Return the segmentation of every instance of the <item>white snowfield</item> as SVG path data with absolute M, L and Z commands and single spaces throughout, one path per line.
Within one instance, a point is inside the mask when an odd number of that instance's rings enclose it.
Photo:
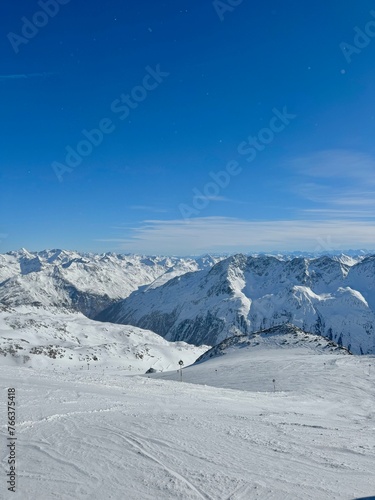
M 324 354 L 301 342 L 287 346 L 267 342 L 251 348 L 230 348 L 226 354 L 184 369 L 181 383 L 177 371 L 150 376 L 127 376 L 120 370 L 92 371 L 39 371 L 24 367 L 0 366 L 1 401 L 0 416 L 1 452 L 0 498 L 38 500 L 105 499 L 128 500 L 250 500 L 254 499 L 269 500 L 351 500 L 375 495 L 375 357 L 334 353 Z M 8 387 L 15 387 L 17 404 L 16 493 L 8 493 L 6 484 L 7 456 L 6 400 Z
M 130 326 L 98 322 L 89 319 L 82 314 L 50 308 L 21 307 L 13 308 L 0 306 L 0 365 L 20 365 L 40 369 L 80 369 L 103 370 L 111 367 L 138 373 L 144 373 L 151 368 L 159 371 L 177 369 L 179 360 L 183 358 L 187 364 L 191 364 L 208 349 L 207 345 L 198 347 L 182 342 L 169 342 L 153 332 Z

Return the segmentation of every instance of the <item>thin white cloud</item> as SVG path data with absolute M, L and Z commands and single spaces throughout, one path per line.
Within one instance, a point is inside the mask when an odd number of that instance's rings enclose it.
M 133 230 L 127 238 L 114 238 L 95 240 L 100 242 L 117 243 L 117 248 L 130 253 L 167 254 L 198 254 L 208 252 L 236 252 L 288 250 L 302 250 L 313 251 L 319 249 L 328 251 L 353 247 L 375 248 L 375 222 L 367 221 L 325 220 L 250 221 L 225 217 L 207 217 L 192 219 L 188 221 L 178 220 L 163 221 L 159 220 L 152 220 L 146 221 L 139 227 Z
M 375 218 L 375 210 L 360 210 L 354 209 L 356 210 L 344 209 L 333 209 L 329 208 L 327 209 L 305 209 L 302 211 L 306 214 L 311 214 L 316 217 L 317 215 L 321 216 L 325 216 L 326 218 L 333 217 L 341 217 L 339 218 L 345 217 L 349 219 L 356 218 Z
M 312 184 L 311 185 L 303 184 L 294 188 L 294 192 L 308 201 L 318 204 L 323 208 L 331 207 L 333 209 L 344 208 L 352 208 L 356 207 L 359 209 L 368 208 L 369 210 L 374 208 L 375 204 L 375 191 L 365 191 L 361 186 L 349 187 L 344 187 L 328 186 Z
M 351 206 L 351 207 L 355 206 L 362 207 L 375 207 L 375 192 L 357 192 L 352 193 L 348 192 L 346 196 L 339 196 L 333 199 L 333 202 L 337 205 Z
M 360 211 L 369 212 L 363 217 L 370 217 L 374 215 L 375 201 L 375 160 L 372 156 L 362 153 L 349 150 L 331 150 L 313 153 L 290 161 L 290 165 L 297 177 L 292 189 L 295 194 L 312 204 L 311 209 L 320 210 L 321 216 L 344 218 L 342 217 L 355 218 L 360 217 Z M 302 210 L 302 214 L 307 212 Z
M 375 159 L 370 155 L 350 150 L 344 150 L 338 149 L 336 150 L 329 150 L 317 152 L 291 160 L 290 164 L 297 173 L 317 178 L 325 179 L 329 178 L 348 179 L 357 179 L 362 181 L 375 183 Z
M 327 202 L 332 196 L 332 188 L 315 182 L 299 182 L 292 186 L 292 190 L 294 194 L 297 194 L 301 197 L 309 201 L 317 203 Z
M 25 74 L 10 74 L 0 75 L 0 80 L 4 80 L 21 79 L 26 79 L 38 77 L 46 77 L 51 75 L 54 73 L 27 73 Z
M 195 196 L 195 199 L 211 201 L 216 202 L 223 202 L 237 204 L 246 204 L 248 203 L 240 200 L 230 198 L 223 196 L 207 196 L 203 195 L 201 196 Z
M 168 211 L 164 209 L 151 206 L 143 205 L 134 205 L 129 207 L 132 210 L 147 211 L 153 213 L 165 213 Z

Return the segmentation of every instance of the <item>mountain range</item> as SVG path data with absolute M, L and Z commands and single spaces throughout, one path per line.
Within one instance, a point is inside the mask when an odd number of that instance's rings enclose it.
M 190 343 L 192 356 L 185 355 L 185 360 L 192 362 L 209 347 L 204 347 L 198 352 L 194 346 L 216 346 L 232 336 L 245 336 L 284 324 L 291 324 L 310 334 L 322 336 L 356 354 L 375 354 L 375 257 L 362 254 L 327 256 L 308 258 L 303 256 L 239 255 L 232 256 L 174 257 L 127 255 L 108 253 L 99 255 L 62 250 L 47 250 L 37 253 L 23 249 L 0 255 L 0 329 L 2 352 L 30 357 L 27 364 L 34 365 L 36 359 L 67 359 L 70 366 L 98 357 L 97 365 L 124 358 L 118 365 L 137 366 L 141 369 L 155 365 L 146 355 L 147 363 L 134 363 L 134 353 L 141 352 L 146 344 L 167 346 L 177 357 L 181 346 L 173 343 Z M 157 367 L 162 370 L 170 365 L 167 355 L 155 359 L 164 359 Z M 47 357 L 30 356 L 30 351 Z M 134 332 L 129 345 L 128 332 Z
M 97 316 L 100 311 L 119 300 L 125 298 L 140 287 L 152 283 L 157 286 L 176 276 L 209 267 L 220 259 L 208 256 L 197 259 L 188 258 L 130 255 L 124 255 L 111 253 L 101 254 L 85 254 L 62 250 L 47 250 L 39 252 L 30 252 L 24 249 L 0 255 L 0 303 L 10 306 L 28 305 L 42 307 L 57 307 L 61 309 L 78 311 L 90 318 Z
M 183 341 L 197 345 L 204 344 L 214 346 L 231 336 L 247 334 L 286 323 L 291 323 L 304 331 L 325 336 L 357 354 L 375 354 L 375 256 L 354 259 L 346 256 L 324 256 L 312 259 L 265 256 L 248 256 L 239 254 L 220 261 L 210 267 L 178 276 L 158 287 L 145 287 L 105 309 L 97 316 L 98 320 L 132 325 L 152 330 L 170 341 Z

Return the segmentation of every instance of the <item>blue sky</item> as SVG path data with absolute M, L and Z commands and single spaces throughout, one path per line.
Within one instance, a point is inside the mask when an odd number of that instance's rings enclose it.
M 28 1 L 3 3 L 0 20 L 0 79 L 2 119 L 0 125 L 1 170 L 0 175 L 0 250 L 59 248 L 101 252 L 105 251 L 176 254 L 182 255 L 219 252 L 291 250 L 327 251 L 342 248 L 375 248 L 374 203 L 375 133 L 375 14 L 372 1 L 318 1 L 312 4 L 295 0 L 258 2 L 187 0 L 120 2 L 65 0 L 62 4 Z M 75 151 L 75 161 L 69 164 L 68 151 Z

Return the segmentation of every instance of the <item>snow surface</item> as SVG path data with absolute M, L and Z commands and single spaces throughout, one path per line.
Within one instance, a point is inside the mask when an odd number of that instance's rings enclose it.
M 219 344 L 204 352 L 195 363 L 200 363 L 218 356 L 222 356 L 229 353 L 233 354 L 241 350 L 242 353 L 249 351 L 249 362 L 251 362 L 251 358 L 257 354 L 259 350 L 262 352 L 266 349 L 288 349 L 288 351 L 292 351 L 296 349 L 300 349 L 318 354 L 332 353 L 341 354 L 351 354 L 347 349 L 319 335 L 315 335 L 305 332 L 291 324 L 284 324 L 265 330 L 247 335 L 242 335 L 230 337 Z
M 279 500 L 347 500 L 375 495 L 375 357 L 332 354 L 318 354 L 311 349 L 265 346 L 259 350 L 240 349 L 184 369 L 182 383 L 178 381 L 178 371 L 150 376 L 126 376 L 117 370 L 93 371 L 39 371 L 22 367 L 0 366 L 0 377 L 3 399 L 0 418 L 2 480 L 0 484 L 0 498 L 8 498 L 5 479 L 7 467 L 5 412 L 6 387 L 15 387 L 17 400 L 17 491 L 11 498 L 25 500 L 78 499 L 175 500 L 181 499 L 232 500 L 272 499 Z M 273 387 L 272 379 L 276 379 L 276 393 Z
M 23 365 L 36 368 L 79 369 L 103 370 L 109 367 L 116 368 L 130 372 L 142 373 L 151 368 L 160 371 L 177 368 L 180 359 L 187 365 L 192 363 L 209 348 L 205 346 L 198 347 L 182 342 L 171 343 L 153 332 L 129 326 L 98 322 L 88 319 L 82 314 L 49 309 L 25 307 L 9 308 L 0 305 L 0 365 Z

